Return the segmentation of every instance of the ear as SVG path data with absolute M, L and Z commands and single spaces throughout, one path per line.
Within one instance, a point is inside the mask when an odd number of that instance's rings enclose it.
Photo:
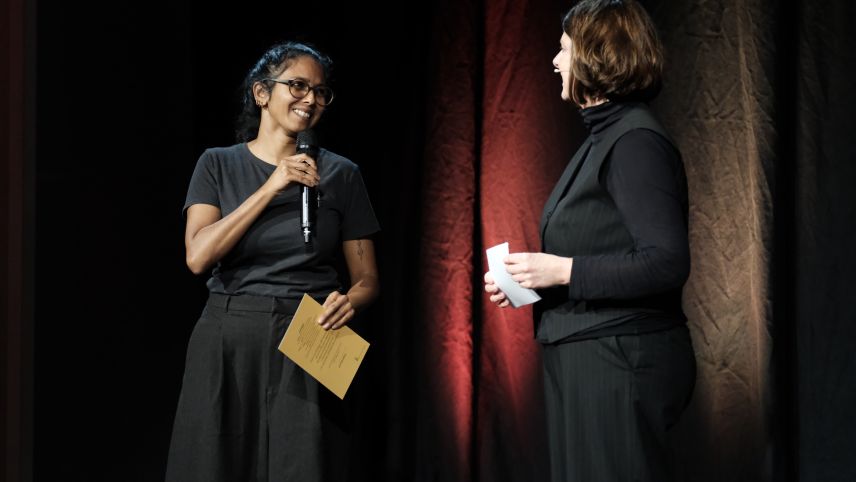
M 270 92 L 267 86 L 266 86 L 261 82 L 254 82 L 252 89 L 256 105 L 263 109 L 267 107 L 268 102 L 270 98 Z

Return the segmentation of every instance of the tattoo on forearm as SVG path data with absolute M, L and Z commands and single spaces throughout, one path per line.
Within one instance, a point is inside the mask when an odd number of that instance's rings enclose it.
M 361 262 L 363 261 L 363 257 L 364 251 L 362 247 L 361 241 L 358 240 L 357 245 L 357 253 L 360 258 Z

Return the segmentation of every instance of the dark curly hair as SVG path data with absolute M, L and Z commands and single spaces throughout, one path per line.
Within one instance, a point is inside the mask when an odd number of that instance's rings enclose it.
M 642 6 L 634 0 L 583 0 L 575 5 L 564 17 L 562 23 L 563 30 L 571 38 L 572 50 L 571 75 L 575 81 L 571 83 L 570 97 L 577 105 L 585 104 L 586 98 L 606 98 L 612 100 L 638 100 L 647 101 L 653 99 L 660 92 L 663 67 L 663 49 L 652 20 Z
M 268 78 L 275 78 L 290 66 L 297 59 L 304 56 L 313 58 L 321 65 L 326 82 L 329 82 L 333 64 L 331 59 L 309 44 L 296 42 L 284 42 L 271 46 L 248 72 L 242 84 L 242 109 L 238 117 L 236 129 L 236 137 L 239 142 L 245 142 L 253 139 L 257 136 L 261 117 L 261 109 L 256 105 L 253 91 L 253 87 L 256 82 L 261 82 L 270 91 L 274 82 L 262 80 Z

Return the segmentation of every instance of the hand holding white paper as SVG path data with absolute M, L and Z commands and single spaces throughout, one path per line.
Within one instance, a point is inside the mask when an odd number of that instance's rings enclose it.
M 509 253 L 509 248 L 508 241 L 490 248 L 486 250 L 489 269 L 494 279 L 495 283 L 506 296 L 513 307 L 518 308 L 539 301 L 541 298 L 534 290 L 523 288 L 518 282 L 514 281 L 506 269 L 503 260 Z

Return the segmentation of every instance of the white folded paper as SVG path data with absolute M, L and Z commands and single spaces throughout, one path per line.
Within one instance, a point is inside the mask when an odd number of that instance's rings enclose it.
M 524 288 L 517 282 L 512 279 L 511 275 L 506 270 L 503 260 L 509 253 L 509 248 L 508 241 L 490 248 L 486 250 L 489 269 L 497 286 L 506 296 L 513 307 L 518 308 L 535 302 L 541 299 L 535 291 L 530 289 Z

